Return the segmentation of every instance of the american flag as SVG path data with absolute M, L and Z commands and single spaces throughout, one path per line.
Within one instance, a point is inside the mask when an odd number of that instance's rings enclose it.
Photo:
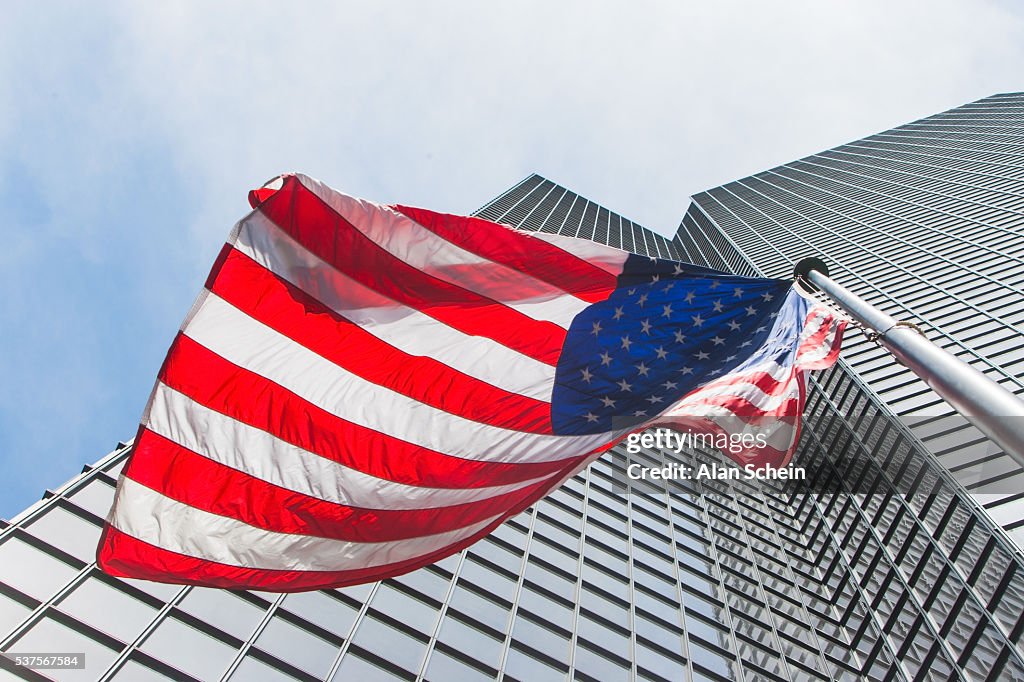
M 664 259 L 642 257 L 585 240 L 517 230 L 487 221 L 402 206 L 384 206 L 343 195 L 308 177 L 289 173 L 250 194 L 253 211 L 236 225 L 166 357 L 121 478 L 98 550 L 98 564 L 109 574 L 168 582 L 280 591 L 335 587 L 383 579 L 435 562 L 470 545 L 550 492 L 629 433 L 660 422 L 713 433 L 767 433 L 769 446 L 737 457 L 784 465 L 795 447 L 803 404 L 803 372 L 835 361 L 844 323 L 800 296 L 787 281 L 737 276 Z

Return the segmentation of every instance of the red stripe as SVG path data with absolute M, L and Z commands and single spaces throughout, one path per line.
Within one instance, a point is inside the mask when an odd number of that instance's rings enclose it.
M 508 429 L 543 434 L 552 434 L 549 403 L 507 391 L 460 372 L 430 357 L 410 355 L 393 347 L 324 305 L 301 289 L 281 279 L 243 253 L 233 249 L 225 260 L 213 284 L 212 291 L 250 316 L 352 373 L 421 402 L 467 419 Z
M 407 484 L 429 487 L 473 488 L 509 484 L 545 476 L 562 468 L 569 462 L 580 461 L 580 456 L 559 462 L 515 463 L 482 462 L 463 459 L 411 444 L 383 433 L 343 420 L 275 383 L 227 361 L 183 334 L 179 334 L 172 346 L 159 378 L 163 383 L 209 408 L 249 425 L 269 432 L 287 442 L 324 457 L 375 476 Z
M 553 366 L 557 363 L 567 331 L 553 323 L 534 319 L 501 303 L 433 277 L 400 260 L 373 242 L 292 176 L 286 179 L 282 188 L 260 204 L 258 209 L 280 228 L 312 253 L 358 282 L 394 300 L 414 308 L 465 334 L 490 338 L 505 346 Z
M 766 371 L 752 371 L 744 374 L 728 374 L 722 378 L 714 380 L 690 392 L 687 396 L 693 395 L 708 389 L 718 388 L 726 386 L 734 386 L 740 384 L 750 384 L 756 387 L 766 394 L 771 395 L 777 395 L 785 392 L 788 388 L 792 379 L 791 373 L 782 380 L 778 380 L 770 373 Z
M 104 528 L 97 555 L 97 565 L 109 576 L 135 578 L 167 583 L 197 585 L 230 589 L 255 589 L 277 592 L 291 592 L 343 587 L 381 580 L 406 573 L 438 561 L 484 538 L 501 523 L 496 522 L 480 532 L 456 544 L 441 548 L 424 556 L 388 565 L 341 571 L 289 571 L 243 568 L 190 557 L 157 547 L 126 534 L 109 525 Z
M 502 522 L 526 508 L 529 504 L 522 504 L 479 532 L 461 541 L 412 559 L 387 565 L 342 571 L 288 571 L 242 568 L 190 557 L 157 547 L 128 535 L 106 523 L 97 551 L 97 564 L 106 573 L 113 576 L 145 579 L 160 582 L 200 585 L 233 589 L 258 589 L 277 592 L 289 592 L 350 586 L 397 576 L 433 563 L 464 549 L 487 536 Z M 561 475 L 555 477 L 537 497 L 544 497 L 561 479 Z M 575 468 L 575 464 L 563 468 L 562 475 L 566 475 Z
M 545 480 L 516 491 L 477 502 L 427 509 L 408 510 L 359 508 L 328 501 L 281 487 L 216 462 L 147 429 L 136 444 L 130 464 L 125 468 L 125 476 L 186 505 L 274 532 L 307 535 L 357 542 L 384 542 L 443 533 L 477 523 L 521 506 L 532 504 L 551 484 Z
M 769 417 L 776 420 L 790 422 L 801 415 L 803 407 L 796 398 L 787 399 L 771 410 L 767 411 L 751 402 L 747 398 L 736 395 L 717 395 L 688 401 L 684 407 L 688 408 L 692 406 L 714 406 L 726 408 L 730 413 L 748 423 L 752 423 L 763 418 Z M 700 393 L 699 389 L 696 393 Z
M 592 303 L 605 300 L 616 287 L 617 279 L 614 275 L 550 243 L 509 227 L 479 218 L 450 215 L 396 204 L 393 208 L 439 236 L 463 249 L 488 260 L 527 274 L 552 285 L 585 301 Z
M 837 319 L 831 316 L 814 335 L 802 343 L 798 349 L 797 356 L 797 363 L 800 368 L 806 370 L 829 368 L 836 360 L 840 352 L 844 333 L 848 321 L 844 319 Z M 801 357 L 821 349 L 824 345 L 828 335 L 834 329 L 835 335 L 829 347 L 828 353 L 820 359 L 803 362 Z

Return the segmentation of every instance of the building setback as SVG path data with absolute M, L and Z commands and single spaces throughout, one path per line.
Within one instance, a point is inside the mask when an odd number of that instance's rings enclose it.
M 1022 472 L 865 337 L 851 332 L 842 363 L 810 381 L 807 420 L 796 462 L 807 469 L 811 481 L 758 487 L 742 481 L 673 482 L 667 494 L 622 493 L 626 461 L 658 462 L 653 451 L 628 456 L 620 447 L 471 549 L 405 576 L 355 588 L 286 595 L 191 588 L 109 578 L 95 569 L 92 556 L 127 447 L 117 449 L 0 530 L 0 651 L 85 653 L 86 670 L 25 672 L 0 658 L 0 678 L 155 680 L 544 680 L 1001 680 L 1024 679 L 1024 566 L 1018 545 L 1024 525 Z M 639 253 L 684 260 L 740 273 L 785 277 L 802 256 L 821 255 L 831 264 L 835 278 L 900 318 L 918 322 L 926 334 L 1017 392 L 1021 392 L 1024 253 L 1024 95 L 997 95 L 698 194 L 670 241 L 538 175 L 527 178 L 483 207 L 477 214 L 519 227 L 587 238 Z M 694 451 L 681 457 L 690 466 L 722 461 L 712 453 Z

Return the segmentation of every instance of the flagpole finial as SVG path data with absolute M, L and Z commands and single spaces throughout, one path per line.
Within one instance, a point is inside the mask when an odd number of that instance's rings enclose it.
M 805 286 L 811 291 L 816 291 L 820 288 L 812 282 L 809 277 L 810 272 L 815 271 L 819 272 L 828 277 L 830 273 L 828 267 L 824 261 L 816 257 L 806 257 L 797 262 L 794 268 L 794 279 L 798 281 Z

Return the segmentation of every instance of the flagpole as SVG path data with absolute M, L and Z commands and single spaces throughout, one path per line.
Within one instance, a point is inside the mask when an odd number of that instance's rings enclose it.
M 830 278 L 828 269 L 824 262 L 816 258 L 805 258 L 795 265 L 794 277 L 810 290 L 820 290 L 830 297 L 835 304 L 860 324 L 874 332 L 874 338 L 902 364 L 911 370 L 964 417 L 985 434 L 1024 468 L 1024 401 L 976 369 L 931 342 L 912 324 L 898 321 L 867 302 Z

